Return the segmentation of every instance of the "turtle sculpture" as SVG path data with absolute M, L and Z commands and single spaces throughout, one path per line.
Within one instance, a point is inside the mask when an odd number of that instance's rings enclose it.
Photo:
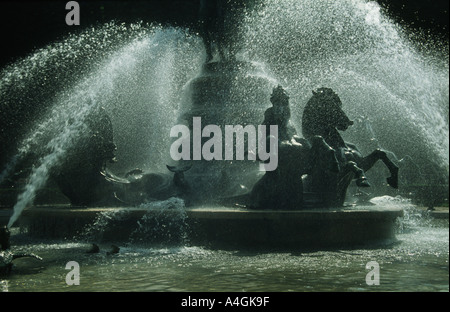
M 9 240 L 10 238 L 10 233 L 9 229 L 5 226 L 6 227 L 0 228 L 0 243 L 1 247 L 0 256 L 0 276 L 4 276 L 9 275 L 12 269 L 14 260 L 19 258 L 26 257 L 31 257 L 42 261 L 42 258 L 36 255 L 32 254 L 22 253 L 18 254 L 14 253 L 9 250 L 10 244 Z

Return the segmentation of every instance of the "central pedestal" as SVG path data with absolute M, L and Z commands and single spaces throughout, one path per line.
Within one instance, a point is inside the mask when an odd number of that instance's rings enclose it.
M 265 71 L 262 64 L 252 62 L 234 61 L 225 62 L 211 62 L 204 65 L 200 74 L 188 83 L 186 91 L 183 112 L 179 119 L 179 124 L 187 125 L 193 131 L 193 117 L 200 117 L 202 126 L 213 125 L 219 126 L 222 132 L 222 141 L 225 145 L 225 125 L 235 126 L 239 125 L 243 127 L 250 125 L 257 127 L 264 120 L 264 112 L 270 105 L 270 93 L 275 83 Z M 192 167 L 185 175 L 187 180 L 194 189 L 199 198 L 198 202 L 204 203 L 217 198 L 238 195 L 248 192 L 260 177 L 259 170 L 259 162 L 249 160 L 247 155 L 244 160 L 225 160 L 225 149 L 222 149 L 222 160 L 196 160 L 192 162 Z M 203 143 L 210 138 L 202 138 Z M 243 149 L 247 150 L 246 141 Z

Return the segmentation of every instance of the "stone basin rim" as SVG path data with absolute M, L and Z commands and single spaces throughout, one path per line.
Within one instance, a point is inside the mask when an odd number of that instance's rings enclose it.
M 238 207 L 212 206 L 199 206 L 195 207 L 189 207 L 182 209 L 188 214 L 194 214 L 198 215 L 207 214 L 221 214 L 252 215 L 321 215 L 325 214 L 336 215 L 359 215 L 392 214 L 400 217 L 404 215 L 403 208 L 394 206 L 365 206 L 330 208 L 316 208 L 293 210 L 263 209 L 250 209 Z M 26 208 L 23 213 L 25 214 L 44 213 L 59 213 L 66 214 L 70 213 L 77 214 L 99 213 L 118 210 L 128 211 L 132 213 L 144 213 L 154 211 L 160 212 L 163 211 L 167 213 L 175 212 L 179 212 L 181 209 L 171 208 L 159 208 L 137 207 L 81 207 L 66 205 L 43 205 L 41 206 L 35 206 Z

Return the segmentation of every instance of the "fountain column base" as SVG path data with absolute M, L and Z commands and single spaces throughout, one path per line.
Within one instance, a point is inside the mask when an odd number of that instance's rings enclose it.
M 179 118 L 179 123 L 188 126 L 193 136 L 193 118 L 200 118 L 202 126 L 211 125 L 217 126 L 221 129 L 223 148 L 220 160 L 197 160 L 189 163 L 193 166 L 185 175 L 186 179 L 195 191 L 194 202 L 203 204 L 214 202 L 215 198 L 228 197 L 248 193 L 259 178 L 259 162 L 251 160 L 247 156 L 242 160 L 237 160 L 234 153 L 233 160 L 225 160 L 225 149 L 232 147 L 235 153 L 235 140 L 232 145 L 225 146 L 225 126 L 240 126 L 244 128 L 249 125 L 256 127 L 264 120 L 264 112 L 270 105 L 270 94 L 275 82 L 265 71 L 263 64 L 254 62 L 240 61 L 228 61 L 212 62 L 204 64 L 199 75 L 193 79 L 187 84 L 183 104 L 183 112 Z M 196 138 L 202 141 L 202 145 L 211 138 Z M 247 138 L 244 145 L 244 150 L 247 150 Z

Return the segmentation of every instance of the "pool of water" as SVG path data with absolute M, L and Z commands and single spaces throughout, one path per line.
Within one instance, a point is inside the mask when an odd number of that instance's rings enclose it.
M 85 252 L 91 248 L 90 242 L 69 240 L 55 241 L 31 238 L 13 227 L 12 243 L 14 252 L 31 252 L 43 257 L 42 262 L 32 258 L 17 259 L 11 275 L 0 280 L 0 290 L 13 292 L 108 291 L 149 291 L 228 292 L 255 291 L 274 292 L 337 291 L 449 291 L 449 235 L 448 220 L 434 220 L 422 217 L 413 219 L 407 214 L 399 223 L 397 242 L 386 245 L 372 246 L 358 249 L 315 251 L 265 251 L 215 250 L 189 245 L 167 247 L 155 246 L 126 242 L 117 243 L 121 250 L 115 254 L 109 254 L 111 243 L 99 243 L 100 252 L 92 254 Z M 73 272 L 73 267 L 66 269 L 68 261 L 76 261 L 79 265 L 79 285 L 68 285 L 65 277 Z M 369 282 L 374 279 L 374 274 L 378 274 L 380 285 L 368 285 L 365 278 L 370 275 Z M 377 273 L 366 266 L 372 260 L 379 265 Z

